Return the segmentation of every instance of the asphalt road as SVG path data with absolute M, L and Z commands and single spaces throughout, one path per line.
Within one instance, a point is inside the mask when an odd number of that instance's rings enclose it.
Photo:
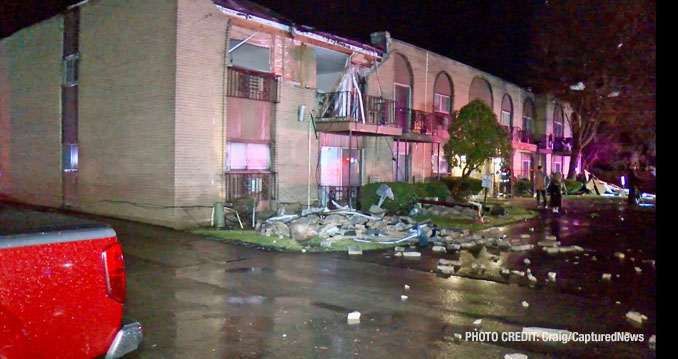
M 236 246 L 165 228 L 106 218 L 96 218 L 109 223 L 117 232 L 125 253 L 128 284 L 126 315 L 140 321 L 144 325 L 145 335 L 141 348 L 125 358 L 502 358 L 509 353 L 524 353 L 530 358 L 646 358 L 655 356 L 646 341 L 656 332 L 656 276 L 654 266 L 642 259 L 654 259 L 656 254 L 656 222 L 654 209 L 629 209 L 617 201 L 593 202 L 577 200 L 564 202 L 568 213 L 557 215 L 545 212 L 538 218 L 501 229 L 510 237 L 530 232 L 534 243 L 549 234 L 557 235 L 563 245 L 576 244 L 586 248 L 586 253 L 552 257 L 536 251 L 521 253 L 495 253 L 502 258 L 496 265 L 525 271 L 524 258 L 530 258 L 532 271 L 539 279 L 539 284 L 533 288 L 511 281 L 485 280 L 441 275 L 435 269 L 438 259 L 463 257 L 465 262 L 483 259 L 487 252 L 452 254 L 440 254 L 425 250 L 420 260 L 397 259 L 390 250 L 350 257 L 345 253 L 321 254 L 281 253 Z M 521 332 L 524 327 L 563 329 L 581 334 L 626 332 L 645 335 L 642 342 L 574 342 L 510 341 L 505 333 Z M 649 318 L 642 327 L 635 327 L 623 317 L 630 310 L 638 310 Z M 359 324 L 348 325 L 346 316 L 353 311 L 361 312 Z M 544 280 L 548 271 L 558 272 L 556 285 L 546 285 Z M 610 272 L 613 277 L 610 282 L 600 280 L 600 274 Z M 490 333 L 485 338 L 469 336 L 480 331 Z M 620 261 L 613 253 L 624 252 L 627 259 Z M 635 273 L 634 266 L 642 267 L 642 274 Z

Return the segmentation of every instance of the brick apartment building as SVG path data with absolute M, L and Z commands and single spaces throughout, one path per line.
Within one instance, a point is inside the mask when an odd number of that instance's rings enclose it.
M 458 169 L 448 167 L 441 153 L 452 112 L 478 97 L 486 102 L 506 128 L 514 149 L 510 165 L 515 176 L 529 178 L 531 169 L 542 163 L 547 172 L 566 171 L 570 160 L 568 145 L 570 109 L 555 99 L 534 96 L 529 90 L 445 57 L 392 38 L 387 32 L 373 33 L 370 45 L 302 26 L 297 27 L 264 8 L 245 0 L 91 0 L 0 40 L 0 194 L 43 206 L 62 207 L 175 227 L 184 227 L 210 223 L 214 202 L 231 203 L 241 197 L 256 197 L 260 208 L 317 206 L 333 198 L 355 201 L 360 186 L 373 181 L 421 181 L 440 176 L 457 174 Z M 499 164 L 493 161 L 475 175 L 496 174 Z

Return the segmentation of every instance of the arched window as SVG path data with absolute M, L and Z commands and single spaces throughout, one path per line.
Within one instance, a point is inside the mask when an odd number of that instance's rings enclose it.
M 560 138 L 564 137 L 564 115 L 563 111 L 562 106 L 556 105 L 554 109 L 553 120 L 553 136 L 556 138 Z
M 396 116 L 396 122 L 402 129 L 409 128 L 409 124 L 410 110 L 412 102 L 412 78 L 413 78 L 410 64 L 404 56 L 399 54 L 395 54 L 394 59 L 394 96 Z
M 475 77 L 472 82 L 470 89 L 469 102 L 470 102 L 476 99 L 480 99 L 484 102 L 491 108 L 493 107 L 492 89 L 488 81 L 479 77 Z
M 444 72 L 440 72 L 437 76 L 435 81 L 434 88 L 434 112 L 439 113 L 443 113 L 447 114 L 451 113 L 453 106 L 453 85 L 451 80 L 449 76 Z
M 513 108 L 512 101 L 509 95 L 505 94 L 502 100 L 501 113 L 501 124 L 506 127 L 510 128 L 512 126 Z
M 529 98 L 525 100 L 523 107 L 523 130 L 532 133 L 534 132 L 534 112 L 535 114 L 534 106 L 534 102 Z

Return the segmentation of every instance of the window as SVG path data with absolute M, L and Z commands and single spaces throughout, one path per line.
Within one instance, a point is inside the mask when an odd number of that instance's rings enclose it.
M 554 132 L 554 137 L 558 138 L 564 136 L 563 123 L 561 122 L 554 122 L 554 127 L 553 134 Z
M 525 179 L 529 179 L 530 175 L 531 161 L 527 160 L 523 160 L 522 163 L 521 172 L 520 177 Z
M 77 143 L 67 143 L 63 145 L 63 149 L 62 156 L 63 154 L 62 162 L 63 172 L 72 172 L 78 170 L 78 164 L 79 160 L 78 155 L 78 147 Z
M 228 145 L 228 149 L 226 161 L 226 170 L 268 170 L 270 167 L 270 153 L 268 144 L 250 143 L 244 143 L 230 142 Z
M 443 95 L 441 94 L 435 93 L 434 100 L 434 110 L 435 112 L 444 113 L 450 113 L 450 96 Z
M 562 166 L 560 162 L 554 162 L 553 165 L 553 173 L 558 173 L 562 172 Z
M 438 148 L 434 145 L 432 152 L 431 162 L 432 166 L 432 172 L 436 174 L 448 174 L 448 164 L 443 152 L 440 150 L 440 156 L 438 156 Z
M 79 55 L 75 54 L 74 55 L 70 55 L 64 58 L 63 63 L 63 85 L 73 85 L 77 84 L 78 80 L 78 71 Z
M 501 114 L 501 124 L 505 126 L 510 126 L 511 124 L 511 113 L 506 111 L 502 111 Z
M 230 47 L 229 52 L 230 64 L 239 67 L 265 72 L 270 72 L 271 68 L 270 61 L 270 49 L 266 47 L 263 47 L 250 44 L 237 39 L 230 39 Z
M 529 117 L 524 117 L 523 120 L 523 127 L 525 131 L 530 132 L 534 132 L 534 119 Z

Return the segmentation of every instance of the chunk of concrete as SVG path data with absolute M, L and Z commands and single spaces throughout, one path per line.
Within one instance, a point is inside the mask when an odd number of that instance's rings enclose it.
M 523 262 L 524 262 L 525 265 L 530 265 L 531 263 L 530 259 L 526 258 L 525 258 Z
M 614 257 L 620 260 L 623 260 L 625 258 L 625 254 L 621 252 L 615 252 L 614 255 Z
M 347 321 L 349 325 L 359 324 L 360 322 L 361 313 L 357 311 L 355 311 L 348 314 Z
M 482 319 L 478 319 L 474 321 L 473 324 L 477 326 L 481 325 L 482 321 Z
M 656 349 L 656 335 L 653 334 L 649 339 L 648 341 L 648 345 L 651 350 L 655 351 Z
M 559 241 L 539 241 L 541 242 L 537 242 L 537 245 L 541 247 L 555 247 L 560 246 L 561 242 Z
M 348 246 L 347 249 L 348 254 L 351 255 L 362 255 L 363 253 L 362 249 L 358 246 Z
M 401 299 L 402 301 L 406 301 L 408 298 L 409 297 L 405 295 L 401 295 Z
M 529 303 L 526 301 L 522 301 L 522 306 L 525 308 L 529 307 Z
M 573 253 L 571 252 L 577 253 L 582 252 L 585 250 L 583 248 L 579 246 L 574 245 L 572 246 L 567 246 L 559 247 L 559 252 L 564 253 Z
M 509 354 L 504 355 L 504 359 L 528 359 L 528 356 L 524 354 L 518 353 L 513 353 Z
M 602 273 L 601 279 L 604 280 L 608 281 L 611 280 L 612 276 L 610 273 L 604 273 L 603 275 Z
M 438 245 L 434 245 L 432 248 L 432 251 L 435 252 L 442 253 L 446 253 L 447 251 L 446 247 Z
M 639 312 L 635 311 L 629 311 L 625 316 L 627 320 L 634 324 L 638 326 L 641 326 L 648 318 L 644 315 Z
M 533 283 L 536 283 L 537 282 L 537 278 L 533 275 L 530 272 L 527 276 L 528 280 Z
M 531 244 L 524 244 L 520 245 L 512 245 L 510 248 L 511 251 L 527 251 L 532 249 L 535 247 Z
M 410 288 L 410 286 L 406 284 L 405 283 L 404 288 L 405 290 L 409 290 Z
M 642 274 L 642 270 L 641 268 L 636 266 L 637 267 L 634 267 L 636 274 Z
M 440 271 L 444 274 L 453 274 L 455 271 L 454 266 L 444 265 L 438 265 L 437 268 Z
M 404 257 L 411 258 L 419 258 L 421 257 L 421 253 L 420 252 L 412 251 L 405 251 L 407 252 L 402 252 Z
M 520 237 L 522 240 L 529 239 L 530 239 L 531 235 L 530 237 L 530 234 L 521 234 Z
M 549 236 L 545 236 L 545 239 L 549 241 L 555 241 L 557 240 L 557 236 L 553 235 L 547 235 Z
M 556 280 L 556 273 L 554 272 L 548 272 L 547 277 L 548 275 L 548 280 L 551 282 L 555 282 Z

